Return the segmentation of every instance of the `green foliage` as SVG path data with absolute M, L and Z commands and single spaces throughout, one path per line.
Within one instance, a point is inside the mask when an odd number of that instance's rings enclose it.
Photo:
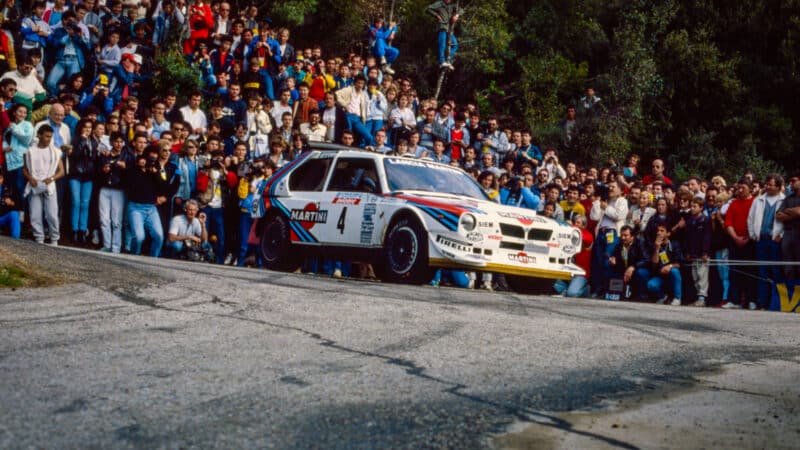
M 154 77 L 153 82 L 157 94 L 162 95 L 169 89 L 172 88 L 176 90 L 178 95 L 179 103 L 185 102 L 191 92 L 202 88 L 201 74 L 198 69 L 190 66 L 186 60 L 180 49 L 175 46 L 170 46 L 156 56 L 156 65 L 159 69 L 160 73 Z
M 519 80 L 520 108 L 524 115 L 529 127 L 534 128 L 540 124 L 553 124 L 559 121 L 565 113 L 564 100 L 569 98 L 575 91 L 579 92 L 588 72 L 588 64 L 584 62 L 576 64 L 560 54 L 551 51 L 541 57 L 527 56 L 521 59 L 520 64 L 521 71 Z
M 303 24 L 307 16 L 312 14 L 316 11 L 317 5 L 317 0 L 286 0 L 273 3 L 270 13 L 273 20 L 277 23 L 289 26 L 298 26 Z
M 27 277 L 26 273 L 21 269 L 15 266 L 5 265 L 7 266 L 0 267 L 0 287 L 12 288 L 21 287 Z

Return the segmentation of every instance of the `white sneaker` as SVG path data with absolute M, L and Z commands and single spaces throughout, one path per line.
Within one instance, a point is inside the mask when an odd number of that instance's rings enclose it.
M 724 302 L 721 307 L 721 308 L 726 309 L 739 309 L 740 307 L 739 305 L 729 301 L 728 302 Z
M 488 282 L 482 282 L 481 288 L 488 291 L 493 291 L 492 285 L 491 282 L 486 281 Z
M 454 70 L 454 66 L 450 63 L 449 62 L 445 62 L 440 65 L 441 69 L 442 68 L 450 70 Z
M 58 247 L 58 241 L 52 241 L 47 244 L 53 247 Z
M 467 289 L 474 289 L 475 287 L 475 281 L 474 279 L 470 279 L 468 283 Z
M 674 298 L 671 303 L 672 306 L 681 306 L 682 302 L 680 298 Z
M 391 67 L 389 64 L 385 64 L 382 66 L 382 70 L 384 74 L 393 75 L 395 74 L 395 72 Z
M 756 310 L 758 309 L 758 305 L 754 302 L 749 302 L 748 307 L 749 310 Z
M 656 304 L 661 305 L 667 304 L 666 303 L 669 297 L 666 295 L 664 295 L 664 296 L 657 300 L 656 303 Z
M 233 256 L 230 254 L 228 254 L 225 259 L 224 261 L 224 265 L 230 265 L 233 259 Z
M 699 307 L 704 307 L 706 306 L 706 302 L 705 299 L 701 299 L 703 298 L 699 299 L 690 305 L 690 306 Z
M 339 269 L 335 269 L 332 274 L 332 277 L 335 278 L 342 278 L 342 271 Z
M 99 245 L 100 243 L 100 239 L 99 234 L 97 230 L 93 230 L 91 236 L 91 241 L 93 245 Z

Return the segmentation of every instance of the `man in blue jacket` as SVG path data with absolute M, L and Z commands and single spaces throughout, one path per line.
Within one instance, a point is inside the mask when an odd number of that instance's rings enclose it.
M 74 13 L 69 12 L 64 14 L 64 26 L 58 28 L 52 33 L 47 51 L 49 53 L 54 51 L 55 63 L 51 70 L 46 82 L 50 96 L 55 96 L 58 92 L 58 84 L 64 77 L 68 78 L 82 70 L 86 64 L 86 53 L 89 49 L 89 42 L 83 36 L 74 17 Z

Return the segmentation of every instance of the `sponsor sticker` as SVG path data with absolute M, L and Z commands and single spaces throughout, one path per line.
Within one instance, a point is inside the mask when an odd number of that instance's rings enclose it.
M 437 238 L 436 242 L 446 247 L 462 252 L 471 252 L 472 244 L 463 242 L 449 238 L 437 234 Z
M 316 223 L 327 223 L 328 210 L 319 210 L 319 205 L 314 203 L 309 203 L 302 209 L 292 209 L 290 213 L 290 221 L 300 222 L 301 226 L 307 230 L 312 228 Z
M 483 240 L 483 235 L 482 233 L 473 231 L 467 234 L 466 237 L 467 240 L 473 243 L 482 242 Z
M 493 228 L 494 226 L 493 222 L 483 221 L 479 221 L 477 224 L 478 227 L 483 228 Z
M 486 237 L 490 240 L 495 240 L 500 241 L 502 240 L 502 236 L 500 235 L 489 235 Z
M 349 205 L 357 205 L 361 202 L 362 194 L 354 193 L 338 193 L 332 203 L 336 204 Z
M 373 234 L 375 227 L 373 217 L 377 210 L 377 206 L 376 203 L 370 203 L 366 204 L 365 203 L 360 230 L 360 244 L 371 244 Z
M 508 254 L 508 260 L 515 262 L 522 264 L 536 264 L 536 257 L 528 254 L 524 252 L 520 252 L 512 255 L 512 253 Z

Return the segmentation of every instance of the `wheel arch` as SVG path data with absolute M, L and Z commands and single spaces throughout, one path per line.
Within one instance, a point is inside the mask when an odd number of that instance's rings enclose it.
M 385 242 L 386 235 L 393 225 L 400 220 L 407 218 L 418 222 L 422 227 L 425 232 L 429 233 L 430 231 L 428 224 L 421 212 L 415 208 L 404 207 L 394 212 L 391 218 L 387 221 L 382 233 L 381 242 Z

